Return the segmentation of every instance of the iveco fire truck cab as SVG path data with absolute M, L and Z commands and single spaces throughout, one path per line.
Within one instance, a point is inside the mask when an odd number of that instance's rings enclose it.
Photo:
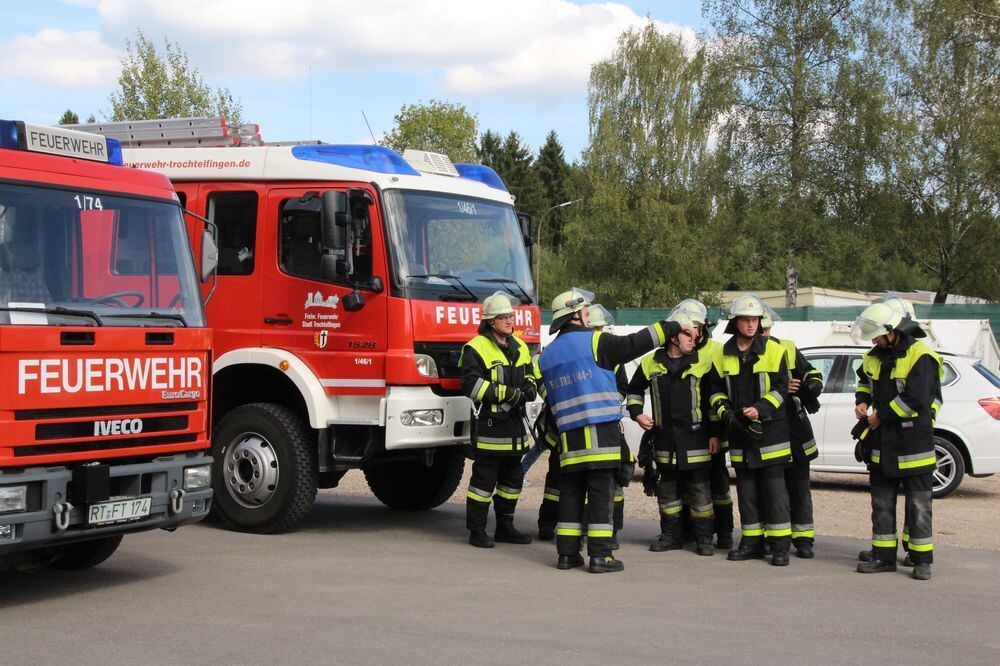
M 168 180 L 159 174 L 123 168 L 119 142 L 90 134 L 0 120 L 0 568 L 81 567 L 96 565 L 114 552 L 124 534 L 157 528 L 172 529 L 204 518 L 211 506 L 208 416 L 211 338 L 205 325 L 198 282 L 179 202 Z M 205 277 L 213 270 L 208 258 Z
M 318 487 L 333 488 L 348 469 L 362 468 L 373 493 L 388 506 L 411 510 L 435 507 L 454 493 L 465 465 L 461 444 L 469 442 L 471 402 L 460 394 L 458 366 L 462 345 L 475 335 L 483 297 L 504 290 L 516 300 L 516 333 L 537 346 L 540 322 L 526 253 L 527 221 L 515 213 L 513 198 L 495 172 L 483 166 L 455 164 L 442 155 L 413 151 L 401 155 L 380 146 L 274 145 L 255 147 L 185 147 L 124 149 L 126 165 L 160 171 L 170 178 L 187 208 L 218 225 L 220 258 L 218 286 L 206 312 L 215 334 L 214 401 L 215 509 L 231 527 L 270 533 L 291 527 L 309 510 Z M 99 128 L 128 141 L 130 134 L 113 123 Z

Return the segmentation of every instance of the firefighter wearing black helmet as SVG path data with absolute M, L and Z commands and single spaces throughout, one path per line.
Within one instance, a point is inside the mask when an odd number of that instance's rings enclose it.
M 531 367 L 531 357 L 527 345 L 513 334 L 515 312 L 511 296 L 501 291 L 484 299 L 479 334 L 463 347 L 460 363 L 462 392 L 473 401 L 474 418 L 472 425 L 471 448 L 474 459 L 467 497 L 467 525 L 470 545 L 482 548 L 492 548 L 495 541 L 527 545 L 532 539 L 515 529 L 513 522 L 515 508 L 522 489 L 524 475 L 521 464 L 526 438 L 524 405 L 535 398 L 536 386 Z M 486 532 L 489 507 L 492 502 L 496 516 L 495 538 L 490 539 Z
M 742 538 L 738 548 L 729 552 L 731 562 L 764 558 L 764 540 L 771 544 L 772 566 L 788 566 L 791 531 L 789 500 L 784 477 L 784 468 L 791 459 L 788 423 L 783 404 L 787 398 L 788 378 L 786 354 L 781 345 L 760 335 L 760 321 L 765 312 L 763 302 L 751 293 L 735 298 L 730 311 L 730 319 L 725 332 L 734 334 L 714 357 L 710 381 L 712 386 L 711 405 L 728 431 L 730 460 L 737 473 L 737 491 L 740 513 Z

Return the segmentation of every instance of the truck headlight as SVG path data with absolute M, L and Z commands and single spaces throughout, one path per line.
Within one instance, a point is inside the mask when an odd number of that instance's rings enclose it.
M 27 486 L 23 485 L 19 486 L 12 486 L 0 487 L 0 513 L 19 512 L 26 510 L 26 504 Z
M 211 464 L 197 466 L 184 468 L 183 490 L 195 490 L 208 488 L 211 484 Z
M 442 409 L 421 409 L 419 410 L 408 410 L 401 412 L 400 421 L 404 426 L 438 426 L 443 424 L 444 418 Z
M 434 378 L 438 378 L 438 371 L 435 360 L 431 356 L 423 354 L 415 354 L 414 357 L 418 373 L 423 377 Z
M 11 541 L 15 539 L 16 533 L 14 525 L 4 524 L 0 526 L 0 542 L 7 541 Z

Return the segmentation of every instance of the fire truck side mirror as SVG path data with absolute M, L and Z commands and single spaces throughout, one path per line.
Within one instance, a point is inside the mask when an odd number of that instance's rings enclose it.
M 350 249 L 352 242 L 352 226 L 347 192 L 328 190 L 322 194 L 322 218 L 321 222 L 322 244 L 324 251 L 321 268 L 323 277 L 327 279 L 344 279 L 353 274 L 353 264 Z
M 204 229 L 201 250 L 200 275 L 202 283 L 207 283 L 212 276 L 217 271 L 219 256 L 219 252 L 214 235 L 210 229 Z
M 531 224 L 532 218 L 530 214 L 518 211 L 517 216 L 523 240 L 525 246 L 529 247 L 533 245 L 533 239 L 531 233 Z

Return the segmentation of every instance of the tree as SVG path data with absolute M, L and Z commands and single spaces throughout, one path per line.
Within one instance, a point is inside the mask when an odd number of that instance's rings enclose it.
M 79 117 L 76 113 L 69 109 L 67 109 L 62 115 L 58 121 L 58 125 L 79 124 Z
M 651 21 L 641 28 L 623 32 L 613 56 L 592 66 L 588 94 L 590 141 L 582 164 L 587 177 L 582 203 L 566 209 L 565 243 L 561 252 L 563 280 L 586 285 L 600 295 L 602 303 L 614 306 L 664 307 L 684 297 L 695 295 L 718 280 L 716 257 L 703 183 L 710 132 L 716 114 L 706 85 L 705 52 L 700 46 L 689 54 L 679 37 L 660 33 Z
M 187 56 L 177 43 L 164 38 L 164 47 L 162 55 L 140 29 L 136 34 L 135 40 L 127 42 L 120 75 L 118 91 L 111 94 L 109 100 L 112 107 L 112 121 L 205 116 L 221 116 L 234 125 L 242 122 L 242 105 L 227 88 L 212 88 L 205 83 L 198 70 L 190 64 Z
M 477 148 L 477 155 L 481 164 L 491 167 L 495 170 L 497 165 L 502 148 L 502 139 L 499 134 L 490 130 L 488 130 L 481 135 L 479 145 Z
M 511 131 L 505 139 L 496 158 L 495 169 L 503 180 L 511 194 L 515 195 L 515 204 L 518 210 L 529 213 L 537 224 L 543 206 L 542 187 L 534 167 L 534 160 L 530 147 L 524 143 L 517 132 Z
M 543 213 L 553 207 L 570 200 L 570 165 L 565 161 L 564 151 L 554 130 L 549 132 L 534 164 L 534 168 L 541 188 Z M 558 249 L 562 244 L 564 217 L 562 208 L 550 212 L 545 222 L 545 232 L 541 241 L 548 249 Z
M 1000 295 L 1000 172 L 998 157 L 1000 135 L 1000 17 L 996 2 L 970 2 L 955 0 L 901 0 L 890 5 L 885 22 L 893 65 L 891 112 L 894 118 L 891 132 L 889 177 L 906 193 L 915 213 L 911 224 L 901 229 L 894 240 L 909 251 L 911 259 L 933 276 L 936 302 L 943 303 L 947 294 L 961 288 L 965 293 L 997 299 Z
M 824 173 L 829 116 L 836 102 L 835 91 L 840 65 L 848 60 L 854 49 L 853 30 L 854 4 L 851 0 L 704 0 L 703 7 L 723 46 L 721 54 L 714 61 L 716 67 L 737 74 L 736 96 L 729 129 L 737 144 L 738 172 L 745 187 L 765 194 L 771 201 L 761 202 L 770 213 L 768 234 L 782 238 L 788 269 L 798 267 L 803 257 L 821 255 L 825 233 L 831 228 L 823 223 L 822 185 L 819 181 Z M 772 240 L 759 230 L 754 235 L 766 242 Z M 787 303 L 794 306 L 794 293 L 790 292 Z M 773 270 L 785 274 L 785 267 L 776 265 Z
M 394 127 L 384 140 L 388 146 L 400 153 L 407 148 L 446 154 L 453 162 L 466 163 L 477 161 L 477 149 L 476 142 L 478 131 L 477 115 L 469 113 L 463 105 L 431 99 L 428 103 L 404 105 L 394 119 Z

